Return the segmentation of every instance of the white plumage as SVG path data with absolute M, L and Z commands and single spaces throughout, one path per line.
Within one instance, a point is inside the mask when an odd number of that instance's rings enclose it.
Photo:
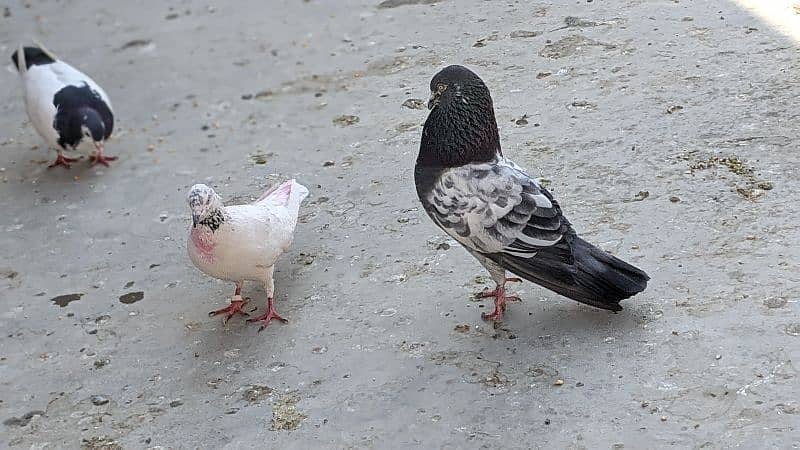
M 109 161 L 117 158 L 103 155 L 103 146 L 113 130 L 114 120 L 112 106 L 108 95 L 92 78 L 66 63 L 57 59 L 47 52 L 35 47 L 21 47 L 12 56 L 22 79 L 24 96 L 28 115 L 34 127 L 50 147 L 58 151 L 58 158 L 53 165 L 68 165 L 75 159 L 63 157 L 63 150 L 94 151 L 93 164 L 99 163 L 107 166 Z
M 230 306 L 211 313 L 226 314 L 226 320 L 237 313 L 241 313 L 241 307 L 247 302 L 241 298 L 242 283 L 246 280 L 262 282 L 266 291 L 268 311 L 262 316 L 252 320 L 261 322 L 265 327 L 271 319 L 283 320 L 274 310 L 272 303 L 274 292 L 273 272 L 276 261 L 291 245 L 301 203 L 308 194 L 309 190 L 292 179 L 264 194 L 259 200 L 251 204 L 224 206 L 218 195 L 207 185 L 194 185 L 188 196 L 188 201 L 192 210 L 193 222 L 187 245 L 190 258 L 197 268 L 212 277 L 236 283 L 236 292 Z

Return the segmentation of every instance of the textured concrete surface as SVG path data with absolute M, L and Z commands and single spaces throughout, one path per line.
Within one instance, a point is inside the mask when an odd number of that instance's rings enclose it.
M 583 1 L 561 2 L 442 1 L 370 0 L 239 2 L 115 2 L 10 0 L 0 6 L 0 54 L 9 55 L 20 40 L 35 38 L 107 87 L 120 123 L 107 153 L 121 157 L 111 168 L 89 169 L 85 160 L 70 170 L 46 170 L 47 153 L 26 118 L 16 75 L 8 64 L 0 94 L 0 247 L 2 251 L 0 290 L 0 446 L 20 448 L 256 448 L 616 448 L 689 447 L 796 448 L 800 443 L 800 292 L 797 212 L 799 59 L 797 43 L 727 1 Z M 513 305 L 502 327 L 494 330 L 479 318 L 488 307 L 470 297 L 489 283 L 479 265 L 452 241 L 445 240 L 417 206 L 411 172 L 426 111 L 402 106 L 409 99 L 427 99 L 430 76 L 448 63 L 464 63 L 478 72 L 492 89 L 506 154 L 547 180 L 576 228 L 589 240 L 649 271 L 652 285 L 616 315 L 577 304 L 526 283 L 518 288 L 525 302 Z M 184 243 L 190 221 L 184 195 L 193 182 L 208 182 L 228 201 L 247 201 L 277 180 L 292 176 L 310 187 L 293 249 L 276 267 L 277 306 L 291 323 L 270 325 L 262 334 L 239 318 L 224 326 L 206 313 L 225 304 L 234 287 L 203 276 L 187 259 Z M 251 284 L 244 291 L 263 310 L 264 290 Z

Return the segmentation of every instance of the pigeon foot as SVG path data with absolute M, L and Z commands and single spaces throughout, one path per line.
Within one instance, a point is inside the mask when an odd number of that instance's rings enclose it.
M 478 295 L 478 298 L 488 298 L 492 297 L 495 298 L 495 310 L 491 313 L 482 313 L 482 319 L 489 320 L 496 322 L 501 322 L 505 311 L 507 302 L 514 301 L 522 301 L 517 295 L 507 295 L 504 286 L 498 286 L 493 290 L 488 290 L 483 292 Z
M 109 162 L 119 158 L 115 156 L 108 156 L 104 155 L 102 151 L 96 151 L 96 153 L 91 156 L 91 161 L 90 168 L 98 164 L 101 164 L 109 168 Z
M 217 310 L 209 312 L 209 316 L 214 316 L 224 314 L 227 316 L 223 319 L 223 323 L 227 323 L 227 321 L 235 315 L 240 314 L 246 316 L 250 315 L 242 310 L 245 304 L 247 304 L 249 299 L 243 299 L 239 294 L 231 300 L 230 305 L 224 308 Z
M 61 165 L 68 169 L 72 168 L 71 167 L 70 163 L 76 162 L 80 158 L 70 158 L 65 156 L 61 153 L 59 153 L 56 160 L 52 164 L 48 165 L 48 169 Z
M 248 319 L 248 322 L 254 323 L 257 322 L 261 324 L 261 326 L 258 331 L 260 332 L 264 330 L 269 324 L 273 319 L 287 324 L 288 320 L 279 315 L 274 308 L 274 302 L 272 297 L 269 297 L 267 307 L 268 305 L 268 311 L 264 314 L 258 317 L 252 319 Z

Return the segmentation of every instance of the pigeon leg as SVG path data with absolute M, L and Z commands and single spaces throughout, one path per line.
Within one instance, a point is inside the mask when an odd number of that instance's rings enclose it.
M 223 319 L 223 323 L 227 323 L 230 318 L 237 314 L 248 316 L 249 314 L 241 310 L 248 301 L 248 299 L 242 299 L 241 295 L 241 291 L 243 283 L 242 281 L 236 283 L 235 295 L 231 300 L 229 306 L 221 309 L 209 312 L 209 316 L 213 316 L 221 314 L 225 314 L 227 316 Z
M 491 314 L 482 313 L 482 318 L 486 320 L 491 320 L 497 323 L 501 321 L 505 312 L 507 301 L 520 301 L 519 297 L 515 295 L 507 295 L 505 287 L 507 282 L 521 282 L 521 279 L 513 277 L 506 277 L 507 273 L 505 269 L 494 262 L 483 256 L 478 253 L 473 253 L 482 265 L 486 268 L 496 285 L 494 290 L 486 290 L 476 295 L 477 298 L 495 298 L 495 309 Z
M 105 156 L 103 152 L 104 152 L 104 148 L 102 144 L 96 143 L 95 146 L 96 149 L 94 154 L 91 158 L 91 162 L 90 167 L 93 167 L 97 164 L 101 164 L 109 168 L 109 161 L 113 161 L 118 158 L 115 156 Z
M 492 298 L 496 297 L 497 289 L 493 290 L 488 290 L 488 289 L 484 291 L 476 294 L 476 298 Z M 505 279 L 501 287 L 505 288 L 504 287 L 506 282 L 522 282 L 522 279 L 514 277 L 512 278 L 505 278 Z M 519 297 L 514 295 L 515 296 L 507 296 L 506 298 L 512 301 L 520 300 Z
M 75 162 L 79 160 L 78 158 L 72 158 L 66 157 L 59 149 L 57 158 L 52 164 L 48 165 L 48 169 L 61 165 L 68 169 L 71 167 L 70 163 Z
M 488 298 L 493 297 L 495 300 L 495 310 L 491 313 L 482 313 L 482 319 L 489 320 L 496 322 L 501 322 L 505 311 L 507 302 L 512 301 L 521 301 L 519 297 L 515 295 L 506 295 L 505 282 L 516 282 L 512 279 L 505 279 L 503 284 L 498 284 L 494 290 L 489 291 L 485 291 L 479 294 L 477 298 Z
M 272 319 L 278 320 L 284 323 L 288 322 L 288 320 L 280 316 L 274 308 L 274 300 L 273 296 L 274 292 L 274 284 L 273 277 L 274 265 L 267 270 L 265 281 L 265 289 L 267 293 L 267 312 L 260 316 L 252 319 L 248 319 L 248 322 L 254 322 L 262 324 L 258 331 L 260 332 L 268 326 Z

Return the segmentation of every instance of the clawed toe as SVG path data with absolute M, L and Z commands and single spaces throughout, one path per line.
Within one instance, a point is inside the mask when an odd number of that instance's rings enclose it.
M 231 300 L 230 306 L 209 312 L 209 316 L 217 316 L 215 315 L 225 314 L 225 318 L 223 318 L 223 323 L 227 323 L 234 315 L 239 314 L 245 316 L 250 316 L 247 312 L 242 311 L 243 306 L 248 303 L 249 299 L 250 298 L 246 298 L 242 300 Z
M 505 312 L 507 302 L 521 301 L 520 297 L 516 295 L 507 295 L 504 286 L 498 286 L 493 290 L 487 290 L 478 294 L 478 298 L 488 298 L 493 297 L 495 300 L 495 310 L 491 313 L 482 313 L 481 315 L 483 319 L 495 322 L 496 323 L 501 321 Z M 506 281 L 513 281 L 513 279 L 506 279 Z
M 273 298 L 268 298 L 268 303 L 267 305 L 268 311 L 264 314 L 258 317 L 246 320 L 249 323 L 260 323 L 261 325 L 258 331 L 259 332 L 263 331 L 270 323 L 273 320 L 277 320 L 283 323 L 287 323 L 288 320 L 279 315 L 275 309 L 274 310 Z

